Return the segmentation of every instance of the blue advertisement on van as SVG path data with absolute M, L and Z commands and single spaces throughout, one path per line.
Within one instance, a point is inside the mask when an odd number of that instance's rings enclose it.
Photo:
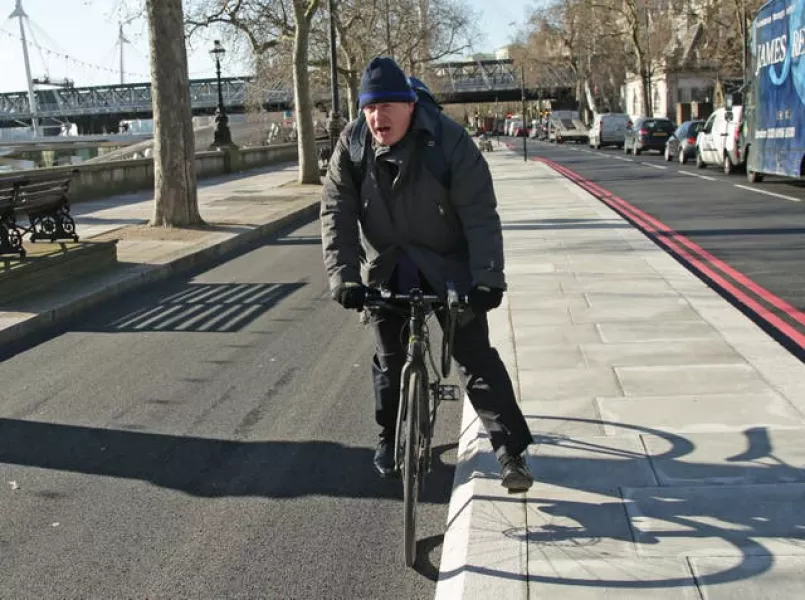
M 747 165 L 748 174 L 773 174 L 791 177 L 805 177 L 805 0 L 773 0 L 760 9 L 753 22 L 751 52 L 752 83 L 751 102 L 747 116 L 748 135 L 751 140 Z

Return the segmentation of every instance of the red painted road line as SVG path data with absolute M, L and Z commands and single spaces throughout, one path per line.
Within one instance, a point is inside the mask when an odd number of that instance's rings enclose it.
M 602 194 L 622 204 L 633 214 L 641 217 L 643 221 L 652 224 L 664 237 L 672 238 L 679 241 L 714 267 L 718 269 L 794 320 L 805 326 L 805 313 L 761 286 L 726 263 L 716 257 L 694 242 L 643 211 L 624 200 L 612 194 L 597 184 L 588 180 L 583 180 Z M 573 176 L 573 180 L 585 179 L 566 167 L 553 163 Z
M 672 229 L 645 212 L 613 194 L 599 185 L 586 179 L 566 167 L 548 159 L 534 158 L 553 167 L 566 171 L 568 176 L 577 183 L 585 182 L 588 190 L 590 186 L 597 190 L 594 194 L 608 197 L 623 204 L 632 214 L 640 216 L 644 222 L 653 224 L 656 229 L 662 232 L 662 237 L 670 237 L 679 241 L 714 267 L 718 269 L 797 322 L 805 327 L 805 313 L 761 286 L 712 254 L 688 238 Z
M 709 267 L 707 263 L 719 269 L 756 294 L 764 301 L 778 308 L 799 322 L 805 324 L 805 314 L 704 250 L 684 236 L 595 183 L 588 180 L 570 169 L 548 159 L 537 157 L 533 159 L 542 162 L 573 181 L 605 203 L 618 213 L 635 223 L 637 227 L 647 234 L 658 243 L 680 256 L 695 268 L 729 293 L 737 300 L 805 351 L 805 336 L 777 316 Z M 691 252 L 702 252 L 699 256 L 694 256 Z M 690 251 L 683 248 L 680 243 L 685 245 Z

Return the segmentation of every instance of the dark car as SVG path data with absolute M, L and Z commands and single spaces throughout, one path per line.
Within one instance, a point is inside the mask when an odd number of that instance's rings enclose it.
M 631 150 L 634 155 L 638 155 L 644 150 L 655 150 L 663 153 L 668 140 L 676 128 L 673 122 L 666 118 L 659 118 L 639 117 L 633 121 L 627 124 L 624 147 L 624 152 L 627 153 Z
M 692 159 L 696 157 L 696 142 L 698 133 L 703 128 L 705 121 L 701 120 L 685 121 L 680 125 L 669 139 L 665 149 L 665 160 L 669 162 L 675 158 L 679 161 L 680 164 L 685 164 L 689 158 Z

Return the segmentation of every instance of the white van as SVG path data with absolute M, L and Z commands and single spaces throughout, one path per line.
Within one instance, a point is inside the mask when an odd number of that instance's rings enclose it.
M 622 148 L 624 144 L 627 125 L 630 120 L 629 115 L 622 113 L 602 113 L 596 114 L 591 128 L 589 132 L 589 145 L 593 148 L 598 149 L 604 146 L 615 146 Z
M 745 158 L 743 151 L 742 126 L 742 106 L 734 106 L 730 109 L 724 108 L 718 109 L 712 113 L 697 136 L 696 147 L 696 163 L 699 168 L 704 168 L 709 165 L 720 166 L 726 174 L 730 174 L 737 168 L 743 166 Z

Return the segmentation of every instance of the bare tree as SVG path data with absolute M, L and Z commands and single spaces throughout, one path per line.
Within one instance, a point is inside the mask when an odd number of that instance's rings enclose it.
M 624 77 L 626 55 L 623 42 L 623 35 L 619 29 L 611 11 L 599 9 L 592 0 L 555 0 L 533 11 L 526 27 L 517 56 L 518 60 L 525 68 L 527 81 L 536 83 L 544 87 L 565 86 L 570 76 L 575 96 L 581 107 L 587 106 L 595 112 L 601 104 L 608 109 L 619 106 L 620 88 Z
M 478 37 L 475 14 L 463 0 L 340 0 L 337 5 L 336 26 L 338 32 L 339 76 L 346 85 L 350 118 L 354 118 L 357 105 L 358 89 L 363 68 L 375 56 L 385 54 L 393 56 L 408 73 L 422 76 L 427 65 L 446 56 L 460 53 L 471 47 L 472 41 Z M 326 20 L 322 14 L 316 21 L 311 36 L 311 63 L 321 75 L 320 84 L 329 86 L 329 50 Z
M 309 59 L 309 47 L 312 22 L 319 8 L 320 0 L 205 0 L 197 3 L 188 23 L 192 31 L 198 28 L 219 24 L 232 28 L 248 39 L 258 73 L 262 73 L 275 68 L 279 55 L 275 50 L 291 48 L 295 114 L 297 128 L 299 153 L 299 183 L 320 183 L 320 179 L 313 120 L 313 105 L 310 92 Z
M 182 0 L 146 0 L 150 39 L 150 52 L 154 125 L 154 157 L 155 197 L 154 210 L 150 225 L 155 226 L 184 226 L 203 224 L 198 208 L 195 163 L 195 145 L 189 95 L 189 80 L 184 31 Z
M 712 2 L 701 4 L 697 10 L 691 12 L 701 26 L 701 38 L 698 44 L 698 55 L 706 57 L 709 64 L 716 68 L 719 73 L 728 77 L 733 77 L 744 72 L 748 58 L 745 53 L 748 49 L 749 35 L 752 20 L 764 0 L 713 0 Z

